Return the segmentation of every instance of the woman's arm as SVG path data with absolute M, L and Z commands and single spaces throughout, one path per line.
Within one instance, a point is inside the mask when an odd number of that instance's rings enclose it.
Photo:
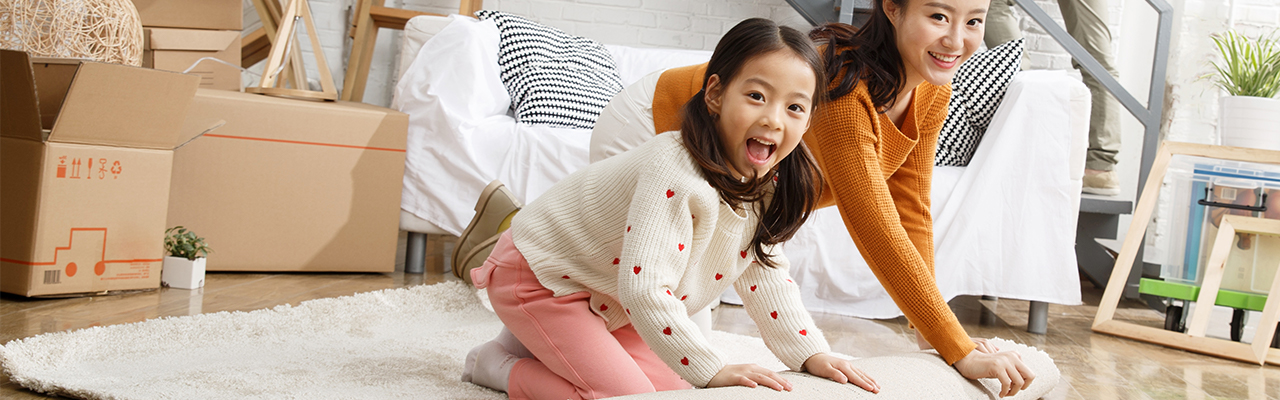
M 828 182 L 827 188 L 844 218 L 846 227 L 871 269 L 906 316 L 950 364 L 964 358 L 976 347 L 941 296 L 932 269 L 932 234 L 927 201 L 931 161 L 926 166 L 914 165 L 932 149 L 917 148 L 916 138 L 905 138 L 888 126 L 881 126 L 879 116 L 863 88 L 832 102 L 823 114 L 816 118 L 805 140 L 814 151 Z

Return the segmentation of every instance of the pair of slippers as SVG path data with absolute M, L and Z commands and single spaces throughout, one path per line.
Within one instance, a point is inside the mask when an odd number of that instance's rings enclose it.
M 482 265 L 489 256 L 502 233 L 510 227 L 511 221 L 522 207 L 521 203 L 515 196 L 501 181 L 495 180 L 486 186 L 478 200 L 475 209 L 476 213 L 458 240 L 451 257 L 451 268 L 455 275 L 466 282 L 471 283 L 470 271 Z

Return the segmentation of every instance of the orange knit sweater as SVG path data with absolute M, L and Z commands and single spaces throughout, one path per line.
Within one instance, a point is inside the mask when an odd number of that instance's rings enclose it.
M 828 183 L 818 207 L 838 206 L 850 235 L 873 272 L 908 319 L 950 365 L 966 356 L 976 347 L 942 297 L 935 279 L 932 222 L 930 211 L 931 176 L 938 133 L 945 119 L 951 90 L 950 86 L 936 86 L 925 82 L 916 87 L 901 129 L 885 114 L 878 113 L 864 84 L 857 86 L 854 91 L 827 104 L 825 109 L 813 117 L 810 130 L 803 139 L 817 159 Z M 662 74 L 656 87 L 653 108 L 655 127 L 659 132 L 670 125 L 678 126 L 679 108 L 698 91 L 705 65 L 668 70 Z

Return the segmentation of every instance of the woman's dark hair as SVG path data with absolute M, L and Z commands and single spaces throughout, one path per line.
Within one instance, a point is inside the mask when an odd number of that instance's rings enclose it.
M 714 116 L 710 114 L 705 101 L 707 82 L 712 75 L 717 75 L 721 86 L 727 86 L 751 59 L 777 51 L 789 51 L 809 64 L 815 77 L 814 103 L 808 113 L 813 118 L 826 97 L 821 95 L 826 85 L 821 56 L 811 40 L 795 29 L 779 25 L 768 19 L 754 18 L 742 21 L 726 33 L 716 47 L 708 64 L 701 90 L 681 109 L 681 128 L 684 145 L 699 165 L 707 181 L 719 191 L 721 198 L 733 207 L 762 200 L 772 191 L 774 196 L 761 215 L 751 245 L 761 264 L 771 267 L 776 265 L 762 247 L 783 242 L 791 238 L 816 206 L 821 189 L 822 178 L 812 155 L 802 141 L 794 151 L 765 176 L 753 176 L 745 183 L 732 175 Z
M 829 99 L 834 100 L 851 92 L 863 80 L 874 105 L 882 112 L 893 106 L 902 88 L 905 71 L 895 38 L 895 31 L 884 9 L 882 0 L 872 0 L 873 6 L 871 17 L 861 29 L 843 23 L 827 23 L 814 28 L 808 36 L 819 45 L 826 44 L 823 54 L 826 64 L 826 73 L 833 81 L 827 94 Z M 905 10 L 907 0 L 891 0 L 901 9 Z

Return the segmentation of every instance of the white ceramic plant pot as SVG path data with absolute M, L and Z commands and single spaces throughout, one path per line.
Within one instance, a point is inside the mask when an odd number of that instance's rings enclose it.
M 205 266 L 206 262 L 206 258 L 202 257 L 192 260 L 181 257 L 174 257 L 170 256 L 164 258 L 161 279 L 162 286 L 184 289 L 195 289 L 203 287 L 204 283 L 206 270 Z
M 1280 99 L 1245 96 L 1226 96 L 1221 99 L 1220 110 L 1220 121 L 1222 144 L 1227 146 L 1257 148 L 1272 150 L 1280 150 Z

